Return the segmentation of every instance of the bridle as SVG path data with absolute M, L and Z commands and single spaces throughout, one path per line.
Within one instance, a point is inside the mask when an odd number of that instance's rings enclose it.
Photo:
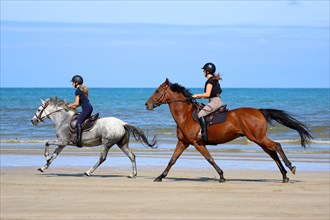
M 171 85 L 167 84 L 164 87 L 163 85 L 159 86 L 163 89 L 161 96 L 157 99 L 159 100 L 155 100 L 154 98 L 150 97 L 150 98 L 153 102 L 154 107 L 157 107 L 161 105 L 162 104 L 168 104 L 174 102 L 185 102 L 190 99 L 194 99 L 192 98 L 187 98 L 175 100 L 171 100 L 169 101 L 163 102 L 163 100 L 166 94 L 166 89 Z M 198 107 L 198 104 L 195 102 L 192 103 L 192 104 Z
M 166 93 L 166 89 L 170 86 L 168 84 L 164 86 L 162 84 L 161 87 L 163 90 L 162 94 L 161 95 L 158 99 L 159 100 L 156 100 L 152 97 L 149 98 L 153 101 L 154 108 L 155 107 L 157 107 L 161 105 L 162 104 L 163 104 L 162 100 L 164 99 Z
M 49 104 L 50 103 L 46 102 L 41 106 L 42 108 L 43 109 L 39 112 L 38 116 L 36 113 L 35 115 L 38 120 L 42 122 L 45 122 L 43 121 L 47 118 L 51 119 L 50 118 L 49 116 L 57 112 L 64 110 L 64 108 L 58 109 L 56 111 L 46 114 L 45 110 L 48 106 Z M 42 116 L 42 115 L 45 111 L 45 116 Z

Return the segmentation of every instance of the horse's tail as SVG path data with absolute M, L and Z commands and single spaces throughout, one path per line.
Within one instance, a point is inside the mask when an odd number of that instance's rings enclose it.
M 157 148 L 157 141 L 156 136 L 154 136 L 150 144 L 146 136 L 142 130 L 142 129 L 139 128 L 129 124 L 125 124 L 124 127 L 126 131 L 130 134 L 132 134 L 137 141 L 141 141 L 142 144 L 151 148 Z
M 263 114 L 266 119 L 268 123 L 272 124 L 272 120 L 274 120 L 283 125 L 290 128 L 295 130 L 299 133 L 301 140 L 301 144 L 304 149 L 306 146 L 306 144 L 309 145 L 309 140 L 313 138 L 309 130 L 306 125 L 294 118 L 293 116 L 286 112 L 282 110 L 270 109 L 259 109 L 259 111 Z

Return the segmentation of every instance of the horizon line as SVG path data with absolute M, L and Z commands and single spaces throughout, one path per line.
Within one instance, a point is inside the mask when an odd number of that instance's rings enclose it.
M 330 87 L 220 87 L 223 89 L 330 89 Z M 16 86 L 10 87 L 2 87 L 1 85 L 0 89 L 75 89 L 71 87 L 14 87 Z M 159 87 L 138 87 L 132 86 L 134 87 L 88 87 L 88 89 L 155 89 Z M 188 87 L 188 89 L 203 89 L 203 87 Z
M 250 27 L 248 28 L 255 27 L 261 28 L 264 27 L 304 27 L 323 28 L 330 27 L 330 24 L 316 24 L 312 25 L 294 24 L 277 24 L 279 25 L 273 24 L 270 25 L 266 24 L 238 24 L 240 23 L 234 24 L 184 24 L 166 23 L 144 22 L 85 22 L 63 21 L 41 21 L 29 20 L 31 21 L 16 20 L 0 19 L 0 22 L 9 23 L 15 23 L 48 24 L 53 24 L 76 25 L 149 25 L 172 26 L 176 26 L 199 27 Z

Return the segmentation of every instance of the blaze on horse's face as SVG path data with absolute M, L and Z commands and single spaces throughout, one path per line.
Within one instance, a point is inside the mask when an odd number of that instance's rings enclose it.
M 147 110 L 152 110 L 162 104 L 168 103 L 167 102 L 166 90 L 169 88 L 170 84 L 169 80 L 167 78 L 164 83 L 161 84 L 147 101 L 145 104 Z
M 45 108 L 47 107 L 48 103 L 42 100 L 41 101 L 42 103 L 37 110 L 37 111 L 34 116 L 31 120 L 32 124 L 35 125 L 40 124 L 38 123 L 42 121 L 42 118 L 46 117 Z

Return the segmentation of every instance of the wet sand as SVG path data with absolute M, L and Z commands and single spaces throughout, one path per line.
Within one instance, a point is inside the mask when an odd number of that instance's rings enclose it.
M 1 220 L 14 219 L 119 219 L 329 219 L 330 215 L 329 206 L 329 171 L 297 171 L 296 176 L 289 172 L 290 183 L 282 184 L 280 172 L 276 170 L 240 169 L 242 170 L 229 169 L 225 170 L 226 183 L 218 183 L 218 176 L 212 167 L 204 168 L 191 168 L 174 166 L 167 177 L 161 182 L 153 182 L 154 178 L 160 174 L 165 167 L 159 166 L 138 168 L 138 177 L 134 179 L 127 178 L 131 171 L 130 166 L 120 167 L 100 167 L 91 177 L 85 177 L 81 174 L 85 170 L 80 167 L 72 167 L 68 168 L 58 167 L 49 168 L 45 173 L 38 172 L 36 167 L 27 166 L 17 167 L 1 167 Z

